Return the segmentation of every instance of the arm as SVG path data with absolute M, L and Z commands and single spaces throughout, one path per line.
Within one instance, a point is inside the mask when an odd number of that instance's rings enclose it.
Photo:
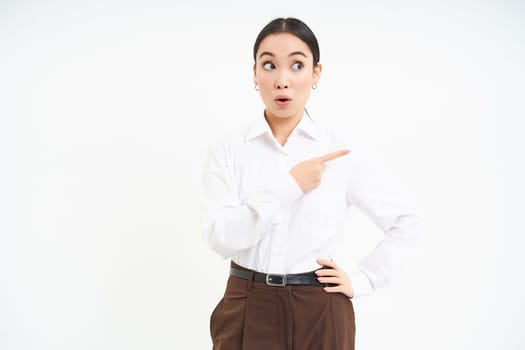
M 398 192 L 395 185 L 390 184 L 376 171 L 365 170 L 362 164 L 357 163 L 354 158 L 350 162 L 350 169 L 347 199 L 349 203 L 354 205 L 372 220 L 384 234 L 384 238 L 379 242 L 369 255 L 360 261 L 354 269 L 346 271 L 352 283 L 354 297 L 370 294 L 374 290 L 389 283 L 393 272 L 393 267 L 397 265 L 406 253 L 410 252 L 417 242 L 421 234 L 421 227 L 419 218 Z
M 282 210 L 288 207 L 303 194 L 295 179 L 289 173 L 275 174 L 274 178 L 268 179 L 265 188 L 249 194 L 245 201 L 241 201 L 236 190 L 237 186 L 232 168 L 233 160 L 225 146 L 221 145 L 216 145 L 209 148 L 203 176 L 203 190 L 202 211 L 204 236 L 210 247 L 224 258 L 228 258 L 241 251 L 250 248 L 262 239 L 271 229 L 272 225 L 277 224 L 282 220 Z

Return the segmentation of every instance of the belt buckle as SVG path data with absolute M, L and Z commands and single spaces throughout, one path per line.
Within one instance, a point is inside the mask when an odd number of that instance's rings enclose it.
M 270 286 L 273 286 L 282 287 L 286 286 L 286 275 L 274 274 L 267 274 L 266 277 L 266 284 Z

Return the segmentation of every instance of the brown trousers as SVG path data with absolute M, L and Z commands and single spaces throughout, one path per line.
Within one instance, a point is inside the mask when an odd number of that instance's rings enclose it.
M 281 287 L 269 286 L 264 283 L 233 277 L 229 277 L 224 297 L 220 301 L 211 315 L 210 327 L 214 350 L 355 350 L 355 317 L 351 300 L 341 293 L 326 293 L 321 286 L 289 286 Z M 232 267 L 244 269 L 233 262 Z

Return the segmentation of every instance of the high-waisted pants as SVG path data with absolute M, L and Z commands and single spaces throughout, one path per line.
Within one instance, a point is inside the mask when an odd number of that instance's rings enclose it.
M 229 276 L 225 293 L 211 315 L 210 326 L 214 350 L 355 350 L 355 319 L 352 301 L 342 293 L 326 293 L 321 286 L 302 285 L 270 286 L 265 283 Z M 233 262 L 232 267 L 247 270 Z

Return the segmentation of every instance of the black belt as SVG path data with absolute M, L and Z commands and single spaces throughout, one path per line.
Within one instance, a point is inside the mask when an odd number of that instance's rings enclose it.
M 253 280 L 257 282 L 263 282 L 270 286 L 276 286 L 283 287 L 287 285 L 305 285 L 320 286 L 324 287 L 327 284 L 320 283 L 317 278 L 316 274 L 314 272 L 310 272 L 298 274 L 267 274 L 258 272 L 254 272 Z M 230 271 L 230 276 L 236 277 L 244 279 L 249 279 L 251 271 L 238 269 L 231 266 Z

